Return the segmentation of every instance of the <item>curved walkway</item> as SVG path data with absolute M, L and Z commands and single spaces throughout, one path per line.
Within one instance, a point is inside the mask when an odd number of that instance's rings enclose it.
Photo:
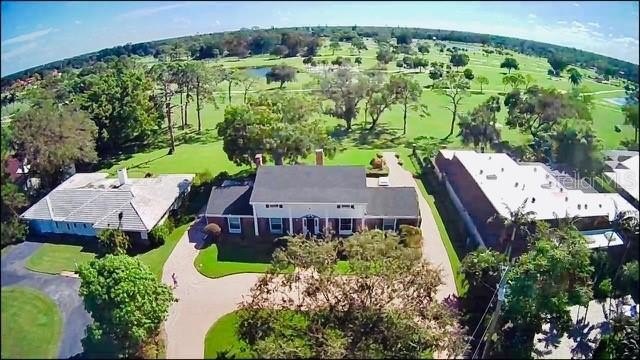
M 167 347 L 166 354 L 167 358 L 195 359 L 204 357 L 204 339 L 209 328 L 222 316 L 236 309 L 243 296 L 248 295 L 251 287 L 257 280 L 260 274 L 241 274 L 231 275 L 216 279 L 208 278 L 199 273 L 193 264 L 194 260 L 203 244 L 201 230 L 205 222 L 201 217 L 189 229 L 178 242 L 164 266 L 162 281 L 169 285 L 173 286 L 172 273 L 176 275 L 178 286 L 173 293 L 179 300 L 172 305 L 165 326 L 167 337 Z
M 42 244 L 34 242 L 24 242 L 17 245 L 1 258 L 1 281 L 2 287 L 19 286 L 34 288 L 47 294 L 57 305 L 63 319 L 63 332 L 58 354 L 59 358 L 68 358 L 84 351 L 80 340 L 84 337 L 86 328 L 91 322 L 91 318 L 84 308 L 82 300 L 78 294 L 80 281 L 76 278 L 38 273 L 27 270 L 24 266 L 26 259 L 34 253 Z

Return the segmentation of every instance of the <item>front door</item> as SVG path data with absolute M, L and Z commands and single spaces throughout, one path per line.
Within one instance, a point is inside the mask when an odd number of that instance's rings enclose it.
M 310 233 L 313 234 L 318 234 L 319 220 L 320 219 L 316 218 L 306 217 L 308 218 L 303 218 L 303 230 L 304 234 Z

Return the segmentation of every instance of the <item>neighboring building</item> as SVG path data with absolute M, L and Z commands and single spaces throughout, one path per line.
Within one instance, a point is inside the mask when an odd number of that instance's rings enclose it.
M 118 179 L 107 178 L 107 173 L 77 173 L 62 183 L 21 215 L 23 219 L 29 220 L 30 228 L 33 232 L 40 234 L 54 233 L 87 236 L 96 236 L 101 230 L 109 228 L 119 228 L 135 238 L 146 239 L 149 231 L 155 226 L 163 222 L 169 211 L 178 207 L 185 194 L 189 191 L 194 175 L 186 174 L 161 175 L 156 177 L 128 179 L 126 168 L 118 171 Z
M 604 174 L 613 181 L 620 195 L 637 207 L 639 206 L 639 194 L 640 190 L 639 171 L 640 159 L 639 152 L 635 151 L 617 150 L 604 151 L 606 158 L 605 162 L 606 166 Z
M 256 156 L 257 171 L 255 182 L 227 182 L 212 190 L 205 215 L 208 223 L 217 223 L 225 233 L 255 236 L 286 234 L 325 234 L 348 235 L 361 230 L 377 228 L 388 230 L 397 230 L 402 223 L 419 227 L 420 219 L 417 196 L 414 187 L 367 187 L 365 167 L 352 166 L 323 166 L 323 151 L 317 150 L 316 165 L 270 166 L 262 166 L 261 155 Z
M 577 226 L 582 230 L 598 230 L 585 233 L 586 237 L 590 242 L 590 247 L 611 246 L 623 243 L 617 233 L 610 231 L 610 226 L 618 211 L 637 211 L 634 207 L 618 194 L 597 192 L 581 181 L 577 181 L 564 173 L 553 171 L 541 163 L 517 163 L 504 153 L 477 153 L 473 151 L 441 150 L 435 158 L 436 171 L 445 183 L 449 193 L 468 229 L 478 244 L 499 249 L 503 246 L 502 237 L 506 236 L 503 225 L 498 221 L 490 221 L 498 214 L 504 217 L 509 217 L 509 209 L 515 210 L 527 199 L 525 210 L 534 212 L 533 219 L 547 221 L 553 226 L 558 219 L 575 217 L 579 218 Z M 514 254 L 518 246 L 514 243 Z M 610 240 L 602 242 L 603 237 Z

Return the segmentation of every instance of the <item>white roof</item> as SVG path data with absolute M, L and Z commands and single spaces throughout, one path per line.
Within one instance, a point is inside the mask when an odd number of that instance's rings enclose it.
M 636 155 L 620 163 L 627 169 L 619 168 L 613 169 L 613 172 L 605 172 L 604 174 L 614 181 L 618 186 L 622 188 L 628 193 L 637 201 L 639 200 L 640 187 L 639 174 L 639 168 L 640 156 Z
M 533 217 L 538 220 L 549 220 L 554 218 L 607 216 L 610 221 L 614 219 L 617 211 L 638 211 L 617 193 L 586 193 L 580 190 L 569 190 L 562 184 L 541 164 L 519 164 L 504 153 L 478 153 L 474 151 L 452 150 L 441 150 L 440 153 L 446 158 L 451 159 L 455 156 L 471 175 L 496 210 L 503 216 L 508 217 L 509 213 L 508 209 L 514 210 L 518 207 L 528 198 L 525 210 L 535 212 Z
M 151 178 L 129 178 L 126 184 L 118 186 L 118 178 L 107 178 L 107 173 L 77 173 L 62 183 L 21 215 L 24 219 L 35 219 L 71 222 L 91 223 L 94 228 L 115 228 L 119 226 L 125 231 L 147 231 L 152 229 L 159 221 L 180 194 L 188 188 L 194 176 L 193 174 L 184 174 L 162 175 Z

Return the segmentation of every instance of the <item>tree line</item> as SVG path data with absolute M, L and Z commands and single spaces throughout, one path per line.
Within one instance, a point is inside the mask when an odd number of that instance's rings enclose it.
M 243 29 L 231 32 L 204 34 L 156 41 L 122 45 L 31 68 L 3 77 L 0 84 L 3 88 L 10 85 L 18 79 L 25 79 L 37 73 L 41 78 L 55 69 L 60 70 L 72 68 L 78 69 L 112 57 L 129 56 L 153 56 L 157 57 L 182 54 L 198 59 L 214 58 L 222 56 L 236 56 L 241 57 L 267 53 L 295 56 L 306 51 L 308 55 L 314 55 L 316 49 L 320 47 L 322 39 L 327 38 L 338 41 L 354 42 L 359 50 L 367 46 L 360 40 L 365 37 L 386 41 L 395 38 L 399 45 L 409 45 L 412 39 L 422 39 L 471 43 L 478 43 L 500 49 L 508 49 L 525 54 L 549 58 L 557 58 L 577 66 L 596 68 L 600 74 L 611 76 L 619 76 L 633 82 L 638 82 L 638 65 L 585 51 L 528 40 L 499 36 L 458 31 L 412 28 L 365 27 L 332 27 L 320 26 L 271 29 Z

